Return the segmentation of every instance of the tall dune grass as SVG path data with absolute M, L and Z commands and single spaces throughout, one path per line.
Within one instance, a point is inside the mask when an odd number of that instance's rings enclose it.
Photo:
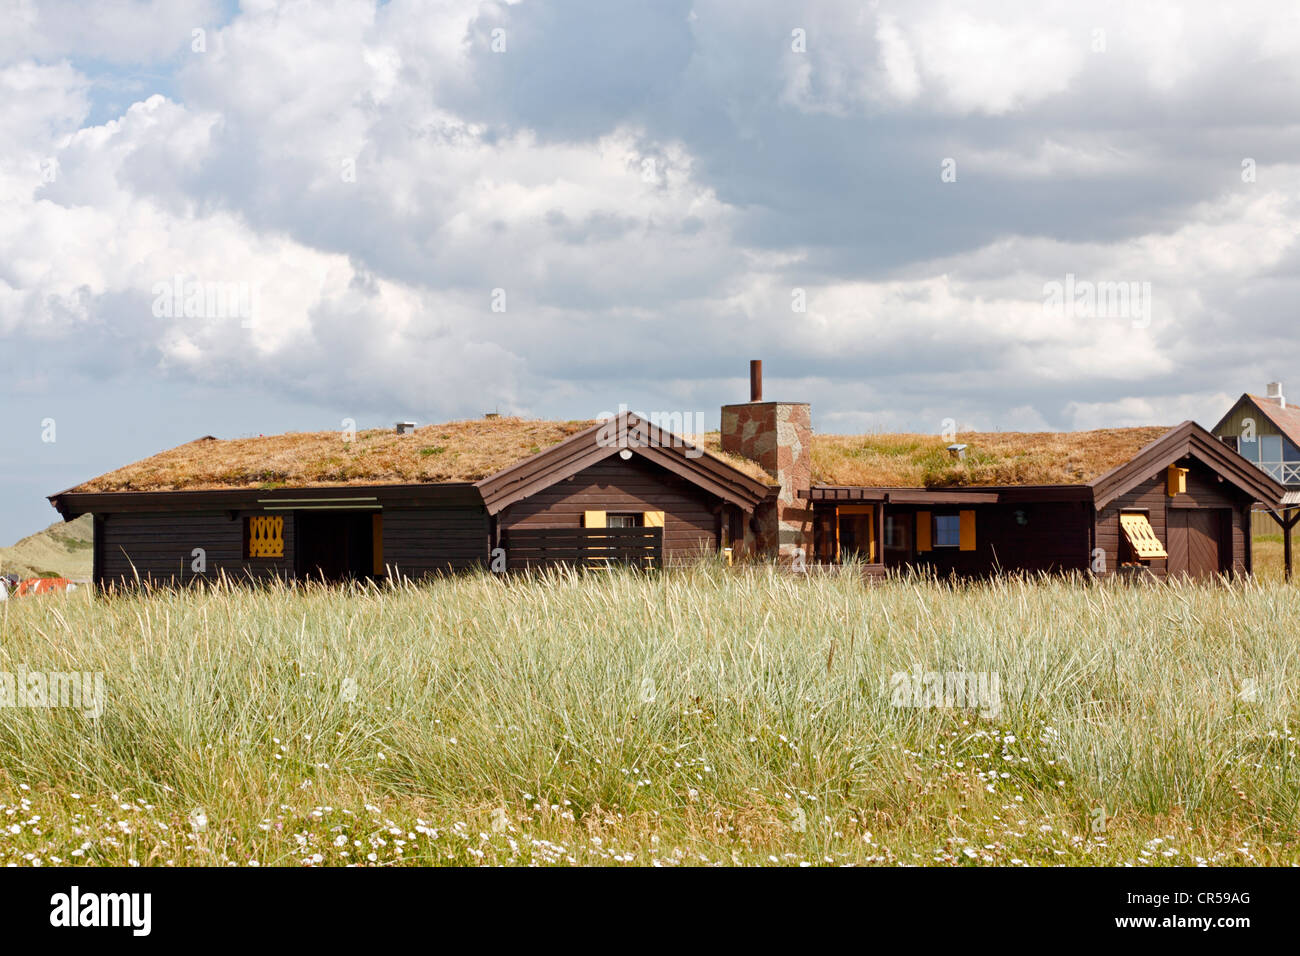
M 1300 660 L 1300 606 L 1285 585 L 1113 586 L 1058 579 L 956 584 L 908 577 L 868 586 L 854 573 L 796 577 L 769 567 L 730 571 L 708 564 L 663 573 L 554 574 L 539 578 L 476 576 L 348 589 L 216 586 L 204 590 L 12 600 L 0 605 L 0 670 L 104 672 L 108 703 L 98 720 L 70 708 L 0 707 L 0 862 L 188 864 L 421 863 L 1294 863 L 1300 807 L 1294 732 Z M 1000 709 L 895 707 L 890 675 L 911 670 L 998 674 Z

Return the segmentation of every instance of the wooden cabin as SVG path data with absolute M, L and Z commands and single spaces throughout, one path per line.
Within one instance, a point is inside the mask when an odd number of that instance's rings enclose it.
M 1101 474 L 1091 474 L 1116 453 L 1080 457 L 1079 481 L 1068 483 L 1040 483 L 1031 479 L 994 485 L 924 488 L 812 484 L 806 495 L 813 511 L 813 552 L 821 562 L 842 560 L 847 550 L 857 555 L 869 571 L 882 574 L 891 567 L 925 567 L 941 575 L 977 576 L 1010 571 L 1081 571 L 1103 576 L 1126 572 L 1199 578 L 1251 573 L 1250 513 L 1255 501 L 1276 501 L 1285 489 L 1191 421 L 1169 430 Z M 1072 441 L 1081 449 L 1129 437 L 1140 438 L 1147 429 L 1076 433 Z M 978 436 L 969 436 L 970 447 L 978 447 Z
M 656 568 L 724 551 L 729 558 L 779 560 L 798 568 L 857 560 L 871 576 L 906 567 L 928 568 L 941 575 L 982 576 L 1014 570 L 1202 576 L 1251 573 L 1250 511 L 1258 502 L 1276 508 L 1286 488 L 1193 421 L 1171 429 L 1141 428 L 1072 433 L 964 433 L 954 445 L 928 435 L 814 435 L 808 403 L 763 401 L 760 367 L 751 368 L 751 402 L 723 406 L 719 433 L 687 439 L 634 412 L 599 422 L 551 422 L 495 417 L 390 431 L 300 433 L 223 441 L 206 437 L 120 469 L 50 497 L 65 519 L 94 514 L 94 579 L 97 584 L 143 580 L 184 583 L 214 576 L 337 580 L 398 575 L 410 577 L 482 567 L 500 571 L 563 564 L 602 568 L 618 562 Z
M 98 584 L 144 580 L 182 583 L 214 576 L 337 580 L 398 575 L 413 577 L 496 565 L 501 570 L 562 563 L 604 566 L 619 561 L 653 568 L 719 551 L 774 489 L 757 466 L 696 447 L 634 415 L 623 414 L 616 422 L 543 422 L 496 418 L 391 432 L 293 434 L 226 441 L 205 437 L 54 495 L 50 500 L 66 519 L 94 514 L 93 580 Z

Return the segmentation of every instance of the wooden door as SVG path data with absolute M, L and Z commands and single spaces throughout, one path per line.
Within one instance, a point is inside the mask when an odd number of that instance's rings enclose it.
M 1225 529 L 1227 513 L 1221 509 L 1196 509 L 1170 508 L 1167 512 L 1167 549 L 1169 554 L 1167 568 L 1170 576 L 1186 576 L 1192 578 L 1209 578 L 1226 570 L 1224 559 Z
M 859 560 L 872 564 L 876 561 L 875 544 L 874 505 L 850 505 L 837 507 L 836 511 L 839 560 L 844 561 L 852 555 Z

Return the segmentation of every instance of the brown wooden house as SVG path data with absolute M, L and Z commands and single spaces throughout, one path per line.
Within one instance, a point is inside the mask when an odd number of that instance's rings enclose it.
M 1250 573 L 1252 564 L 1248 517 L 1255 502 L 1275 507 L 1287 489 L 1190 420 L 1172 429 L 1116 429 L 1077 433 L 967 433 L 949 449 L 934 435 L 814 436 L 807 403 L 763 401 L 760 368 L 752 368 L 750 402 L 723 406 L 720 433 L 689 441 L 632 412 L 605 422 L 544 422 L 496 418 L 428 426 L 408 432 L 317 433 L 191 442 L 50 497 L 64 518 L 94 514 L 94 578 L 97 583 L 142 579 L 183 582 L 216 576 L 344 579 L 398 575 L 411 577 L 478 567 L 507 570 L 563 563 L 597 568 L 624 562 L 652 568 L 720 551 L 804 567 L 858 560 L 869 575 L 909 566 L 968 577 L 1012 571 L 1078 571 L 1107 576 L 1129 568 L 1160 577 Z
M 871 573 L 902 566 L 926 567 L 942 575 L 974 576 L 1007 571 L 1082 571 L 1102 575 L 1138 568 L 1159 578 L 1175 575 L 1203 578 L 1221 574 L 1251 573 L 1250 512 L 1255 501 L 1277 501 L 1284 489 L 1190 420 L 1170 430 L 1123 462 L 1092 478 L 1069 484 L 1028 483 L 944 488 L 913 488 L 811 485 L 806 494 L 812 511 L 812 551 L 820 562 L 842 560 L 847 550 L 855 553 Z
M 94 581 L 100 584 L 135 581 L 182 582 L 218 576 L 344 579 L 399 575 L 411 577 L 481 567 L 513 569 L 564 562 L 598 567 L 623 561 L 651 567 L 717 552 L 774 490 L 755 467 L 704 451 L 636 416 L 624 414 L 614 423 L 542 423 L 511 419 L 429 426 L 404 435 L 369 432 L 346 440 L 334 432 L 236 440 L 201 439 L 50 497 L 65 519 L 94 514 Z M 425 443 L 456 440 L 468 431 L 489 447 L 464 455 L 454 446 Z M 275 463 L 268 473 L 229 466 L 241 457 Z M 321 445 L 329 449 L 325 472 L 317 469 Z M 451 465 L 427 463 L 436 456 Z

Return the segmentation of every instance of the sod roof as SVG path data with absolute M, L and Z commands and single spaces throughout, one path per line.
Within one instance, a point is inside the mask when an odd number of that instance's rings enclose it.
M 365 429 L 346 442 L 342 431 L 302 432 L 232 439 L 201 438 L 99 476 L 68 490 L 77 493 L 476 482 L 593 426 L 593 421 L 551 421 L 501 417 L 426 425 L 402 436 L 389 429 Z M 1160 426 L 1059 433 L 966 432 L 956 438 L 968 446 L 965 461 L 957 461 L 945 450 L 949 442 L 930 434 L 813 435 L 813 483 L 832 485 L 936 488 L 981 485 L 1084 484 L 1125 462 L 1167 430 Z M 720 451 L 718 432 L 697 438 L 705 449 L 754 479 L 773 481 L 755 463 Z

